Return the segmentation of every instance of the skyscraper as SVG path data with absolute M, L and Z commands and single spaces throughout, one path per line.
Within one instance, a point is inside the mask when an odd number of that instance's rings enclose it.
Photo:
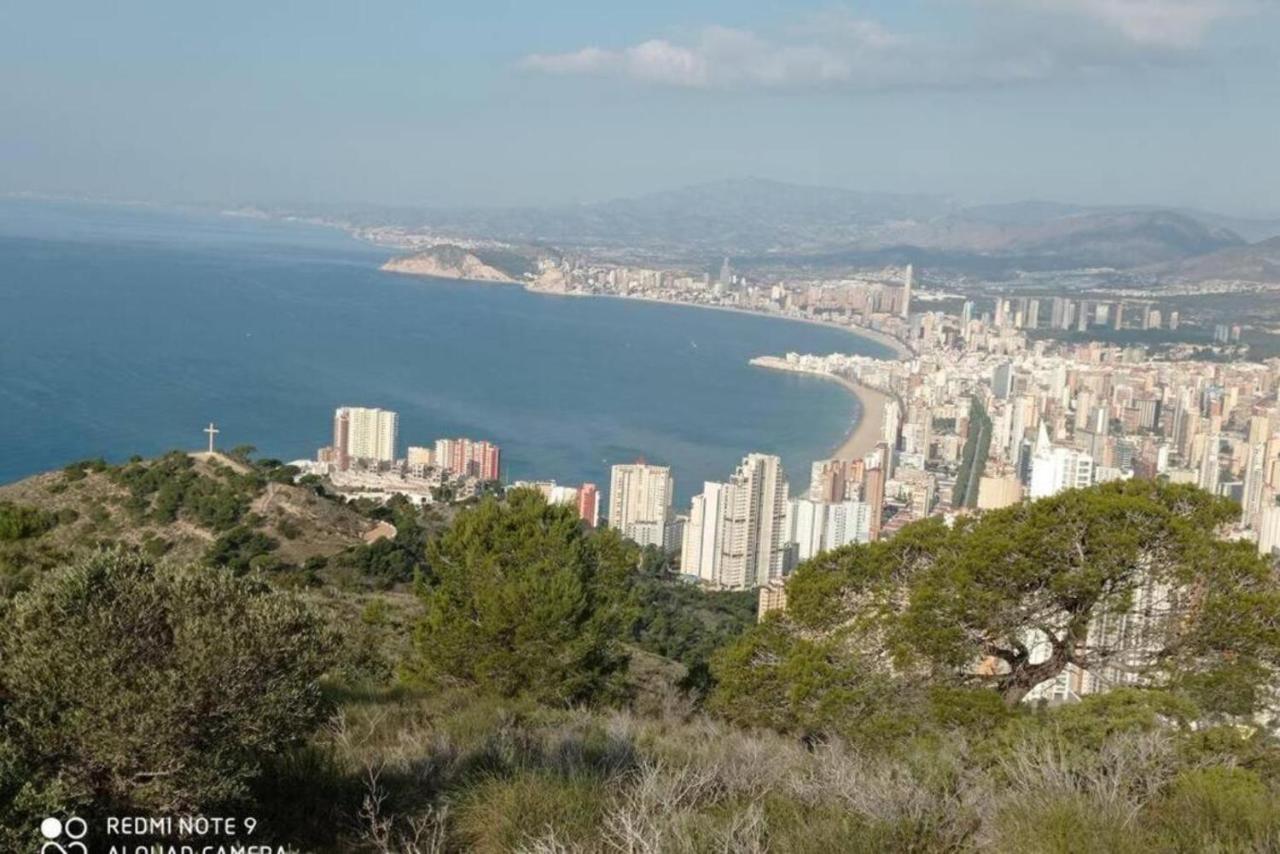
M 723 530 L 723 503 L 725 484 L 717 482 L 705 482 L 703 493 L 693 497 L 689 517 L 683 532 L 681 555 L 681 572 L 718 585 L 721 553 L 721 537 Z
M 1219 434 L 1214 433 L 1206 437 L 1206 442 L 1199 471 L 1198 480 L 1199 487 L 1213 494 L 1217 494 L 1220 475 L 1220 463 L 1219 456 L 1221 440 Z
M 902 293 L 902 299 L 900 309 L 900 314 L 903 319 L 908 318 L 910 311 L 910 306 L 914 277 L 914 268 L 912 264 L 908 264 L 906 268 Z
M 334 424 L 333 457 L 340 470 L 347 470 L 353 462 L 368 463 L 391 463 L 395 458 L 398 428 L 398 414 L 392 411 L 375 408 L 353 407 L 340 407 L 335 411 Z
M 788 492 L 788 485 L 779 457 L 752 452 L 746 456 L 725 486 L 722 505 L 721 553 L 718 571 L 720 584 L 730 588 L 743 589 L 761 586 L 782 576 L 787 563 L 787 540 L 785 532 Z
M 888 472 L 887 470 L 889 449 L 883 442 L 868 459 L 864 475 L 863 499 L 868 506 L 869 539 L 873 541 L 878 539 L 880 534 Z
M 672 518 L 673 479 L 669 467 L 652 466 L 638 460 L 635 464 L 616 465 L 612 467 L 609 500 L 609 525 L 639 544 L 671 548 L 675 544 L 668 542 Z

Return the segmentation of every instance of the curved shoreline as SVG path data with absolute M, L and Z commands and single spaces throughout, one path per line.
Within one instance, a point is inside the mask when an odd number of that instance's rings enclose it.
M 796 370 L 784 365 L 752 360 L 752 364 L 781 372 L 814 376 L 836 382 L 858 400 L 861 410 L 858 420 L 852 425 L 830 454 L 830 459 L 851 460 L 861 458 L 872 451 L 881 439 L 885 407 L 890 395 L 884 391 L 832 374 Z M 840 330 L 888 347 L 893 350 L 895 358 L 908 359 L 914 354 L 898 340 L 878 331 L 851 327 L 817 319 L 798 317 L 733 307 L 617 294 L 559 293 L 540 290 L 525 286 L 525 291 L 545 296 L 592 297 L 639 301 L 656 304 L 698 308 L 791 321 Z
M 760 357 L 752 360 L 752 365 L 775 371 L 823 379 L 837 383 L 859 401 L 861 408 L 860 416 L 832 452 L 830 458 L 844 460 L 858 459 L 871 452 L 881 440 L 885 408 L 890 396 L 887 392 L 834 374 L 796 369 L 777 357 Z
M 885 392 L 836 375 L 791 369 L 783 364 L 776 365 L 752 360 L 752 364 L 783 372 L 807 374 L 834 381 L 852 395 L 860 404 L 860 415 L 832 451 L 829 458 L 845 460 L 857 459 L 872 451 L 881 438 L 885 407 L 890 396 Z M 902 342 L 883 332 L 863 327 L 854 327 L 823 320 L 736 307 L 651 297 L 617 294 L 549 291 L 526 284 L 522 287 L 527 293 L 549 297 L 598 298 L 625 300 L 680 307 L 705 309 L 800 323 L 838 330 L 888 348 L 896 359 L 910 359 L 914 354 Z
M 649 297 L 573 292 L 562 293 L 534 288 L 525 284 L 524 288 L 527 292 L 543 296 L 583 298 L 600 298 L 635 301 L 656 304 L 720 311 L 818 326 L 842 331 L 884 346 L 892 350 L 895 358 L 908 359 L 915 355 L 901 342 L 886 333 L 864 327 L 854 327 L 823 320 L 735 307 Z

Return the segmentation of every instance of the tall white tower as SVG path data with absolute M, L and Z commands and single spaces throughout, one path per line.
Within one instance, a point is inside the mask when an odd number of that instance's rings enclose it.
M 912 264 L 908 264 L 906 268 L 900 314 L 904 319 L 909 317 L 910 309 L 910 305 L 914 276 L 914 268 Z

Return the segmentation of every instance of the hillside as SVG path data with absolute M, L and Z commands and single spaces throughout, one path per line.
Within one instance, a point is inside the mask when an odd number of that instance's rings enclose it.
M 1280 283 L 1280 237 L 1273 237 L 1256 243 L 1232 246 L 1181 261 L 1161 266 L 1154 271 L 1164 276 L 1186 282 L 1205 282 L 1219 280 L 1234 280 L 1261 283 Z
M 511 283 L 516 281 L 513 275 L 484 262 L 475 254 L 454 245 L 442 244 L 411 255 L 392 259 L 383 264 L 381 269 L 388 272 L 429 277 L 503 283 Z
M 85 559 L 36 576 L 19 596 L 0 595 L 0 850 L 38 850 L 45 816 L 76 814 L 90 822 L 89 850 L 178 848 L 165 828 L 111 836 L 103 816 L 252 815 L 257 829 L 218 840 L 231 849 L 372 854 L 658 852 L 1045 852 L 1275 851 L 1280 840 L 1280 740 L 1256 715 L 1271 708 L 1279 650 L 1280 582 L 1250 544 L 1218 541 L 1212 532 L 1239 507 L 1189 487 L 1126 480 L 981 515 L 960 526 L 922 519 L 885 540 L 842 548 L 802 564 L 788 579 L 786 609 L 755 622 L 752 593 L 716 593 L 677 581 L 661 552 L 582 525 L 575 511 L 523 489 L 464 508 L 416 548 L 428 563 L 409 587 L 380 592 L 321 577 L 293 593 L 292 575 L 264 562 L 231 572 L 86 545 Z M 6 488 L 6 496 L 40 503 L 0 509 L 0 538 L 11 545 L 57 535 L 74 547 L 72 511 L 105 500 L 124 540 L 168 517 L 204 528 L 255 524 L 246 497 L 268 518 L 297 497 L 268 487 L 289 475 L 273 462 L 179 454 L 112 467 L 87 462 Z M 1029 686 L 1068 666 L 1060 654 L 1038 664 L 1004 644 L 1036 631 L 1082 634 L 1088 614 L 1115 614 L 1147 571 L 1183 580 L 1199 592 L 1169 617 L 1181 628 L 1171 658 L 1127 671 L 1155 679 L 1062 703 L 1022 702 Z M 387 506 L 404 531 L 414 509 Z M 993 654 L 1009 666 L 972 666 Z
M 0 542 L 0 587 L 6 571 L 31 571 L 77 559 L 105 544 L 134 546 L 155 557 L 181 562 L 213 557 L 225 563 L 245 567 L 256 558 L 261 565 L 302 567 L 358 547 L 375 523 L 349 507 L 292 482 L 293 470 L 274 461 L 249 462 L 222 454 L 190 454 L 173 452 L 151 461 L 139 459 L 114 467 L 97 460 L 73 463 L 61 471 L 40 474 L 0 488 L 0 505 L 28 512 L 34 521 L 28 534 Z

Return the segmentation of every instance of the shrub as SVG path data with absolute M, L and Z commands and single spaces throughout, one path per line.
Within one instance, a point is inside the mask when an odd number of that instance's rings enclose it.
M 211 809 L 244 799 L 265 758 L 297 742 L 313 730 L 324 711 L 318 684 L 334 647 L 333 639 L 312 612 L 263 586 L 216 571 L 155 567 L 134 553 L 103 553 L 77 566 L 44 576 L 29 592 L 0 608 L 0 732 L 10 740 L 0 767 L 18 768 L 26 781 L 18 792 L 0 782 L 0 811 L 27 813 L 31 804 L 77 807 L 90 813 L 136 809 L 157 814 Z M 0 826 L 16 827 L 22 824 L 0 820 Z
M 0 505 L 0 542 L 21 540 L 38 536 L 53 528 L 59 520 L 57 515 L 34 508 L 3 501 Z
M 1252 851 L 1275 850 L 1280 846 L 1280 802 L 1256 774 L 1244 769 L 1217 766 L 1185 770 L 1173 780 L 1166 795 L 1152 806 L 1151 817 L 1161 850 L 1176 851 L 1237 850 Z

